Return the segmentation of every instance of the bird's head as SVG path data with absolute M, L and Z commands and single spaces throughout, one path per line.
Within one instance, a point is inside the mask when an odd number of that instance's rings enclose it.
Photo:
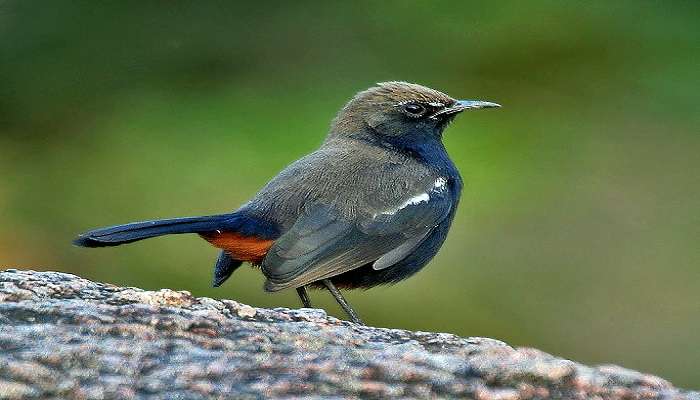
M 384 82 L 357 94 L 340 110 L 331 127 L 331 136 L 348 136 L 376 140 L 398 146 L 405 142 L 412 143 L 423 140 L 441 138 L 444 129 L 455 116 L 465 110 L 496 107 L 500 107 L 498 104 L 484 101 L 466 100 L 457 100 L 439 91 L 421 85 L 404 82 Z

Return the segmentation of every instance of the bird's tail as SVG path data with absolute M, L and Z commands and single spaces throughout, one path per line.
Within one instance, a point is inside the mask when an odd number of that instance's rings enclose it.
M 72 242 L 76 245 L 84 247 L 99 247 L 116 246 L 158 236 L 173 234 L 212 232 L 222 228 L 231 217 L 230 213 L 229 215 L 221 215 L 167 219 L 132 223 L 93 230 L 82 234 Z

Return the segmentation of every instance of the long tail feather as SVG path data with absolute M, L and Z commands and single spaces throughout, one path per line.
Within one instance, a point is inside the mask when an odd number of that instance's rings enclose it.
M 73 241 L 74 245 L 85 247 L 97 247 L 116 246 L 158 236 L 172 234 L 195 233 L 210 232 L 221 228 L 232 215 L 215 215 L 211 216 L 191 217 L 138 222 L 98 229 L 87 232 L 81 235 Z

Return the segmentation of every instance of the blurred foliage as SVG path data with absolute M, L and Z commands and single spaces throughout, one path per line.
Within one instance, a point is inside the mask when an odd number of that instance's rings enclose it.
M 64 271 L 120 285 L 189 290 L 196 295 L 232 298 L 252 305 L 298 307 L 295 293 L 264 294 L 260 272 L 244 267 L 222 288 L 210 289 L 211 268 L 218 252 L 194 236 L 167 237 L 113 249 L 87 250 L 69 246 L 72 236 L 89 228 L 151 218 L 218 213 L 236 208 L 284 166 L 319 145 L 335 112 L 357 91 L 383 80 L 410 80 L 440 89 L 457 97 L 493 100 L 505 105 L 498 111 L 464 113 L 448 130 L 445 141 L 467 184 L 448 242 L 428 268 L 399 285 L 348 294 L 351 301 L 371 325 L 490 336 L 590 363 L 614 363 L 663 375 L 679 385 L 700 388 L 700 247 L 700 139 L 699 134 L 700 2 L 568 2 L 564 1 L 434 2 L 83 2 L 3 1 L 0 5 L 0 259 L 1 265 Z M 316 304 L 342 316 L 327 293 L 311 293 Z

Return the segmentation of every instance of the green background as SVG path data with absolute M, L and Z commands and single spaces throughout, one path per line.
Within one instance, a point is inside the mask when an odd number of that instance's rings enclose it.
M 349 299 L 370 325 L 494 337 L 518 346 L 529 346 L 588 363 L 613 363 L 661 375 L 684 387 L 700 388 L 700 110 L 700 7 L 698 1 L 570 2 L 556 1 L 342 2 L 56 2 L 4 1 L 0 6 L 0 263 L 4 266 L 64 271 L 120 285 L 187 290 L 199 296 L 226 297 L 257 306 L 298 307 L 295 293 L 264 294 L 260 272 L 243 267 L 219 290 L 208 287 L 217 251 L 193 235 L 157 239 L 119 248 L 88 250 L 71 247 L 72 236 L 89 228 L 153 218 L 221 213 L 236 208 L 288 163 L 316 148 L 323 138 L 333 115 L 354 93 L 382 80 L 408 80 L 440 89 L 455 97 L 491 100 L 503 104 L 503 109 L 465 113 L 446 131 L 446 146 L 465 178 L 464 196 L 447 242 L 433 263 L 413 278 L 395 286 L 348 293 Z M 334 315 L 342 315 L 327 293 L 313 292 L 314 301 Z

